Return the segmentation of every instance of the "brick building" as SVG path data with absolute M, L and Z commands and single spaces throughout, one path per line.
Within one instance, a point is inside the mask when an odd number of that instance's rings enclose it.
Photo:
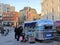
M 16 26 L 16 25 L 18 22 L 18 12 L 3 12 L 2 18 L 3 16 L 2 21 L 3 19 L 3 25 L 8 25 L 8 24 Z

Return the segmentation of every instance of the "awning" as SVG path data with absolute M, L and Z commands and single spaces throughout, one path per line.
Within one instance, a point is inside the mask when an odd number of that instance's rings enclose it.
M 60 21 L 57 21 L 53 24 L 55 24 L 55 26 L 60 26 Z

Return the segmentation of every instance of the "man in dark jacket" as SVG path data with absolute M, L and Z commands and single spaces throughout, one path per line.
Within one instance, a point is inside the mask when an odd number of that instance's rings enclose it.
M 17 33 L 17 37 L 18 35 L 17 41 L 19 41 L 19 38 L 22 34 L 23 29 L 21 25 L 19 28 L 18 26 Z

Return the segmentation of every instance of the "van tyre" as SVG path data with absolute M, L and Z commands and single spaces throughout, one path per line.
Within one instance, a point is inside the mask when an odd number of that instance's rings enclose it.
M 28 42 L 31 44 L 36 43 L 34 42 Z
M 34 39 L 38 42 L 43 42 L 43 40 Z

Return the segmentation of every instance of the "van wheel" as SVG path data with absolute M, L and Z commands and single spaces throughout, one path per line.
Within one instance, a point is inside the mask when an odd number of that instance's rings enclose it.
M 35 39 L 35 41 L 39 42 L 43 42 L 43 40 L 41 40 Z
M 28 42 L 31 44 L 36 43 L 34 42 Z

